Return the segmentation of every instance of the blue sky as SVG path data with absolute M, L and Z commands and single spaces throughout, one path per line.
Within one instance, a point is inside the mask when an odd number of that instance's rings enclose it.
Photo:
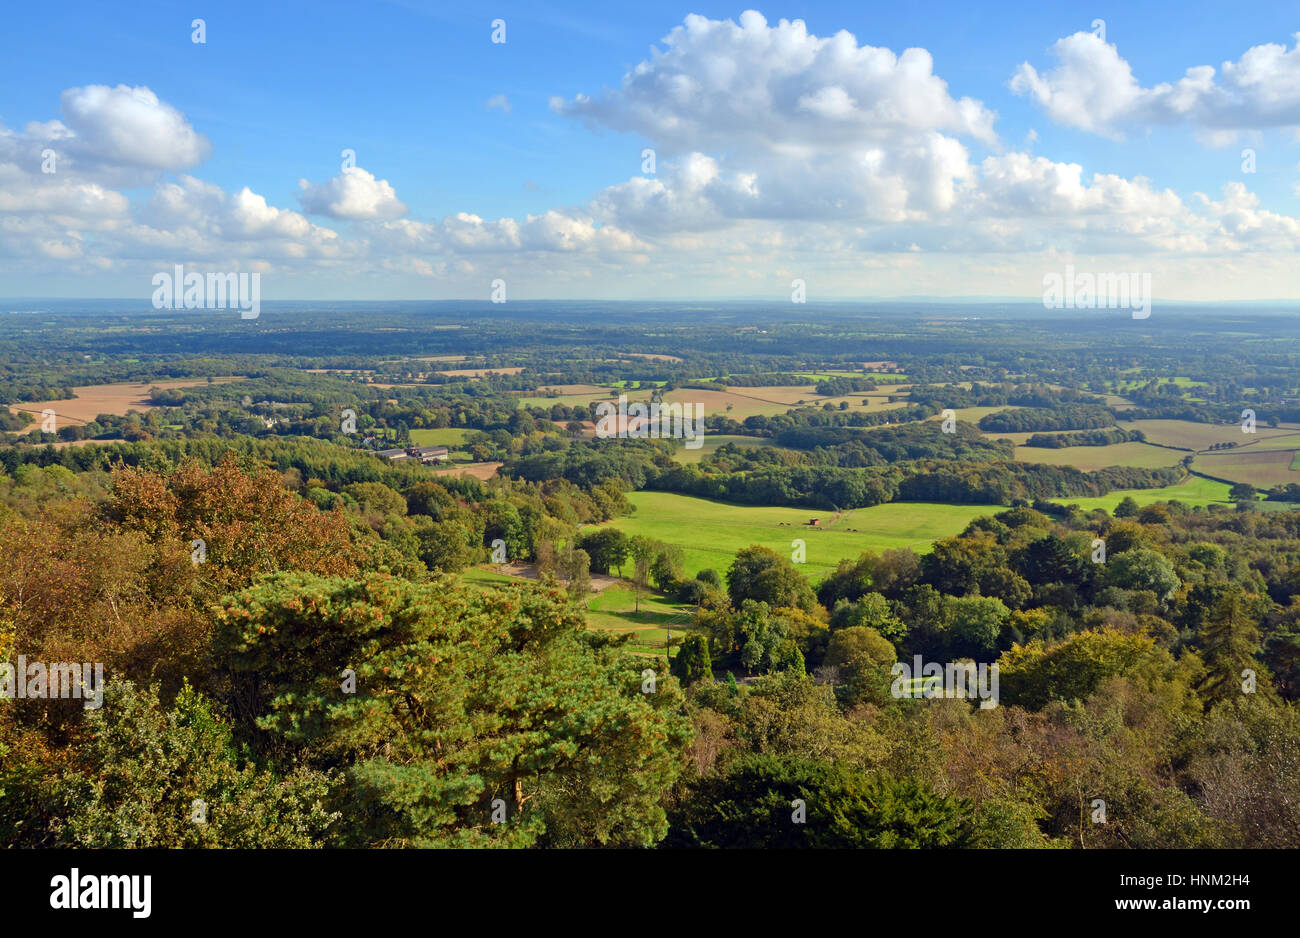
M 148 273 L 174 263 L 264 271 L 266 295 L 278 297 L 482 298 L 499 275 L 517 296 L 772 296 L 800 275 L 819 297 L 933 294 L 1032 295 L 1041 275 L 1071 260 L 1095 270 L 1152 270 L 1158 295 L 1187 299 L 1300 296 L 1294 261 L 1300 212 L 1300 55 L 1293 55 L 1300 8 L 1282 3 L 1042 5 L 801 3 L 756 7 L 766 20 L 741 20 L 745 5 L 568 3 L 437 4 L 408 1 L 387 3 L 25 4 L 8 9 L 0 79 L 0 235 L 0 295 L 147 296 Z M 944 102 L 911 62 L 876 85 L 859 83 L 860 64 L 818 59 L 801 74 L 799 57 L 845 29 L 856 47 L 926 50 Z M 686 50 L 661 73 L 708 88 L 715 63 L 728 63 L 707 107 L 666 97 L 650 48 Z M 1215 68 L 1196 94 L 1158 91 L 1200 65 Z M 1053 45 L 1077 33 L 1073 72 L 1046 79 L 1061 61 Z M 1221 67 L 1271 43 L 1282 51 L 1229 74 Z M 37 175 L 32 166 L 48 145 L 61 154 L 62 171 Z M 345 147 L 367 175 L 320 189 L 339 177 Z M 649 62 L 646 87 L 620 95 L 625 74 Z M 1055 166 L 1082 166 L 1078 191 L 1064 192 Z M 776 101 L 726 104 L 767 82 Z M 641 149 L 654 146 L 660 164 L 653 178 L 641 171 Z M 1123 94 L 1126 67 L 1139 90 L 1128 105 L 1108 113 Z M 953 118 L 952 107 L 968 98 L 981 116 Z M 190 21 L 205 18 L 206 43 L 192 43 Z M 492 20 L 506 21 L 506 43 L 491 43 Z M 802 34 L 780 33 L 781 20 L 803 20 Z M 1256 172 L 1242 173 L 1243 148 L 1254 150 Z M 900 107 L 908 112 L 897 127 L 882 127 Z M 1022 62 L 1042 81 L 1019 79 Z

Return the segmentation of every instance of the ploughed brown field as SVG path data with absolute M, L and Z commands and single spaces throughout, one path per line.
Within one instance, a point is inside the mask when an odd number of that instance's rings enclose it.
M 450 476 L 469 475 L 482 480 L 486 480 L 495 476 L 502 463 L 498 462 L 464 464 L 435 470 L 434 475 L 445 475 Z
M 54 410 L 58 421 L 81 425 L 88 423 L 101 414 L 124 416 L 131 411 L 145 412 L 153 408 L 148 396 L 151 389 L 170 389 L 196 386 L 206 384 L 207 378 L 166 380 L 139 384 L 115 384 L 73 387 L 75 398 L 37 402 L 23 402 L 9 405 L 11 411 L 27 411 L 37 418 L 36 423 L 31 425 L 28 432 L 40 429 L 40 416 L 45 409 Z M 214 378 L 214 383 L 227 383 L 241 379 L 237 377 Z

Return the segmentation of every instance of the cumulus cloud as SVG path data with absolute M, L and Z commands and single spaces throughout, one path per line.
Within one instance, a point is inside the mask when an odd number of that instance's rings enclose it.
M 1197 198 L 1218 223 L 1225 242 L 1221 247 L 1230 250 L 1262 249 L 1267 250 L 1300 250 L 1300 220 L 1262 209 L 1257 195 L 1251 192 L 1241 182 L 1230 182 L 1222 188 L 1223 198 L 1217 202 L 1198 192 Z
M 62 119 L 0 131 L 0 255 L 11 267 L 81 273 L 193 261 L 229 269 L 432 278 L 481 290 L 485 278 L 502 274 L 531 285 L 604 284 L 620 289 L 733 292 L 770 279 L 778 293 L 796 276 L 854 291 L 917 292 L 918 278 L 962 269 L 976 278 L 963 291 L 1007 293 L 1031 257 L 1077 255 L 1177 258 L 1186 278 L 1221 261 L 1239 271 L 1271 269 L 1253 256 L 1291 260 L 1300 243 L 1300 220 L 1266 210 L 1241 182 L 1186 200 L 1152 182 L 1003 148 L 993 131 L 994 114 L 977 101 L 952 96 L 925 50 L 892 51 L 861 44 L 848 32 L 817 38 L 798 20 L 775 25 L 749 11 L 736 22 L 691 16 L 613 91 L 554 103 L 556 110 L 595 127 L 644 134 L 659 152 L 658 171 L 597 188 L 587 202 L 516 217 L 486 218 L 469 205 L 440 219 L 412 219 L 391 184 L 358 167 L 320 183 L 298 180 L 298 212 L 244 186 L 229 190 L 186 173 L 211 149 L 180 112 L 145 88 L 91 86 L 64 93 Z M 1294 52 L 1258 46 L 1217 74 L 1192 69 L 1180 84 L 1144 89 L 1114 47 L 1083 33 L 1057 43 L 1058 68 L 1044 74 L 1024 65 L 1012 86 L 1039 102 L 1055 121 L 1110 135 L 1138 120 L 1225 121 L 1231 103 L 1280 120 L 1290 91 L 1278 73 L 1292 67 Z M 40 153 L 47 146 L 58 153 L 58 173 L 40 172 Z M 150 193 L 132 201 L 122 189 L 138 187 Z M 504 95 L 489 99 L 487 107 L 509 108 Z M 350 221 L 346 238 L 330 225 Z
M 1051 50 L 1057 67 L 1042 73 L 1029 63 L 1022 63 L 1009 82 L 1013 91 L 1031 98 L 1057 123 L 1108 136 L 1119 136 L 1127 125 L 1186 123 L 1206 132 L 1206 138 L 1220 144 L 1230 142 L 1237 130 L 1300 127 L 1300 42 L 1288 50 L 1284 45 L 1272 43 L 1250 47 L 1237 62 L 1225 61 L 1218 72 L 1209 64 L 1188 68 L 1181 79 L 1145 88 L 1137 81 L 1128 62 L 1119 55 L 1117 48 L 1091 33 L 1080 32 L 1056 41 Z
M 1022 153 L 986 157 L 981 167 L 980 210 L 1001 215 L 1068 216 L 1105 213 L 1128 214 L 1173 215 L 1181 210 L 1182 202 L 1172 190 L 1155 191 L 1148 180 L 1140 178 L 1131 180 L 1112 174 L 1093 174 L 1090 186 L 1083 181 L 1083 169 L 1079 164 L 1058 162 Z
M 94 85 L 64 90 L 61 101 L 64 119 L 28 123 L 20 133 L 0 126 L 0 162 L 11 162 L 30 175 L 41 174 L 44 151 L 53 151 L 57 173 L 77 175 L 81 180 L 111 186 L 129 187 L 149 184 L 165 171 L 178 171 L 194 167 L 211 155 L 210 141 L 195 130 L 180 111 L 159 99 L 148 87 Z
M 945 82 L 933 73 L 933 59 L 925 49 L 907 49 L 900 55 L 888 49 L 862 45 L 846 30 L 824 39 L 810 34 L 802 20 L 782 20 L 775 26 L 751 9 L 736 22 L 690 15 L 662 41 L 665 46 L 625 75 L 620 89 L 593 98 L 582 94 L 570 101 L 552 100 L 552 109 L 599 126 L 644 134 L 669 152 L 716 149 L 747 152 L 858 147 L 869 141 L 894 138 L 901 133 L 947 132 L 993 142 L 994 113 L 971 98 L 953 99 Z
M 459 212 L 433 224 L 405 219 L 369 226 L 365 232 L 379 250 L 388 252 L 438 255 L 512 253 L 520 252 L 619 253 L 645 250 L 647 245 L 630 233 L 614 225 L 601 223 L 590 215 L 553 210 L 539 215 L 528 215 L 522 222 L 512 218 L 488 220 L 471 213 Z
M 508 114 L 512 112 L 512 105 L 508 98 L 505 94 L 498 94 L 489 98 L 485 104 L 485 108 L 489 110 L 500 110 Z
M 994 114 L 973 98 L 953 98 L 925 49 L 892 50 L 864 45 L 845 30 L 825 39 L 809 33 L 804 22 L 782 20 L 774 27 L 759 13 L 748 11 L 736 22 L 690 15 L 663 40 L 664 47 L 625 75 L 620 89 L 595 98 L 584 95 L 551 104 L 556 111 L 595 126 L 644 134 L 665 154 L 663 177 L 631 179 L 597 194 L 591 209 L 603 218 L 639 232 L 714 231 L 736 222 L 770 220 L 836 220 L 879 223 L 914 221 L 950 210 L 974 172 L 962 136 L 981 143 L 995 143 Z
M 835 220 L 884 223 L 914 220 L 952 209 L 962 184 L 974 174 L 965 147 L 952 138 L 935 133 L 897 141 L 893 146 L 874 145 L 855 152 L 808 155 L 798 160 L 775 156 L 752 160 L 743 168 L 727 166 L 713 157 L 695 151 L 665 165 L 661 178 L 636 177 L 603 190 L 593 202 L 593 210 L 605 218 L 639 231 L 710 230 L 741 220 Z
M 270 205 L 264 197 L 246 187 L 232 194 L 213 184 L 185 175 L 176 182 L 162 183 L 155 188 L 131 225 L 123 226 L 103 247 L 133 256 L 158 257 L 188 256 L 207 259 L 234 258 L 277 258 L 287 260 L 326 260 L 363 256 L 365 245 L 347 242 L 331 229 L 315 225 L 300 213 Z
M 396 219 L 406 214 L 407 206 L 398 199 L 394 189 L 387 180 L 378 180 L 370 173 L 359 167 L 353 167 L 320 185 L 313 185 L 305 179 L 299 179 L 299 200 L 305 212 L 342 220 Z
M 109 222 L 128 218 L 130 205 L 129 200 L 119 192 L 91 182 L 81 182 L 66 175 L 50 174 L 35 175 L 23 172 L 15 163 L 0 163 L 0 213 L 45 213 L 83 220 L 90 225 L 97 221 Z
M 113 164 L 159 170 L 175 170 L 193 167 L 210 156 L 211 144 L 206 137 L 196 132 L 180 111 L 161 101 L 148 87 L 90 85 L 66 90 L 62 96 L 62 109 L 72 136 L 81 149 L 94 153 L 99 160 Z

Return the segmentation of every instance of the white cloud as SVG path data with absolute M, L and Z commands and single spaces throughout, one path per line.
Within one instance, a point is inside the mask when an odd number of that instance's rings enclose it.
M 824 39 L 808 33 L 804 22 L 783 20 L 771 27 L 762 15 L 752 10 L 742 14 L 738 23 L 691 15 L 662 40 L 665 46 L 625 75 L 620 89 L 596 99 L 581 94 L 569 102 L 552 100 L 553 109 L 596 125 L 643 134 L 670 153 L 717 149 L 743 153 L 860 147 L 870 142 L 938 130 L 992 142 L 994 114 L 976 100 L 951 97 L 945 82 L 933 73 L 933 61 L 926 49 L 906 49 L 900 56 L 888 49 L 861 45 L 846 30 Z
M 1175 215 L 1182 209 L 1181 199 L 1171 190 L 1156 192 L 1144 178 L 1130 180 L 1111 174 L 1094 174 L 1090 186 L 1083 183 L 1083 168 L 1078 164 L 1057 162 L 1023 153 L 1012 153 L 985 158 L 981 167 L 980 210 L 990 214 L 1008 216 L 1054 216 L 1065 217 L 1105 213 L 1123 214 Z
M 62 108 L 69 128 L 80 149 L 93 153 L 97 159 L 112 164 L 158 170 L 175 170 L 193 167 L 210 156 L 211 144 L 205 136 L 198 134 L 178 110 L 162 101 L 147 87 L 91 85 L 67 90 L 62 94 Z
M 1213 218 L 1217 220 L 1225 242 L 1220 246 L 1226 250 L 1241 250 L 1250 249 L 1276 251 L 1300 249 L 1300 220 L 1260 208 L 1258 195 L 1248 191 L 1242 182 L 1231 182 L 1222 187 L 1223 198 L 1217 202 L 1198 192 L 1198 198 Z
M 1152 182 L 1002 148 L 992 130 L 994 114 L 977 101 L 952 97 L 925 50 L 892 51 L 861 45 L 847 32 L 819 39 L 798 22 L 771 25 L 751 11 L 736 23 L 691 16 L 612 93 L 557 103 L 556 109 L 598 127 L 644 133 L 660 153 L 658 172 L 595 189 L 589 202 L 516 217 L 484 218 L 469 205 L 440 219 L 411 219 L 390 183 L 359 167 L 320 183 L 298 180 L 299 211 L 276 205 L 247 186 L 228 190 L 183 171 L 206 155 L 208 146 L 179 111 L 146 90 L 93 86 L 64 93 L 64 119 L 26 125 L 20 133 L 0 127 L 0 267 L 82 275 L 148 270 L 180 262 L 299 275 L 309 284 L 360 277 L 432 279 L 455 295 L 484 295 L 492 276 L 508 276 L 513 296 L 555 293 L 676 295 L 760 292 L 787 295 L 791 277 L 807 277 L 814 295 L 917 292 L 1018 293 L 1019 277 L 1041 289 L 1042 265 L 1067 254 L 1109 258 L 1112 268 L 1142 257 L 1144 265 L 1191 285 L 1222 266 L 1240 285 L 1247 276 L 1291 277 L 1300 221 L 1262 208 L 1258 197 L 1239 182 L 1188 201 Z M 1042 76 L 1027 65 L 1014 81 L 1056 120 L 1099 133 L 1115 134 L 1138 118 L 1196 120 L 1225 88 L 1255 88 L 1253 100 L 1284 102 L 1288 89 L 1268 69 L 1283 67 L 1253 50 L 1219 80 L 1195 69 L 1183 83 L 1144 90 L 1114 48 L 1082 33 L 1058 43 L 1059 68 Z M 58 173 L 41 174 L 39 153 L 47 145 L 59 153 Z M 146 154 L 124 137 L 130 128 L 159 145 Z M 133 204 L 121 189 L 139 186 L 151 192 Z M 352 221 L 344 237 L 331 222 Z
M 486 101 L 485 106 L 486 110 L 500 110 L 507 114 L 512 113 L 512 105 L 508 98 L 505 94 L 498 94 L 491 97 Z
M 352 168 L 317 186 L 304 179 L 299 180 L 299 200 L 305 212 L 342 220 L 365 220 L 398 218 L 406 214 L 407 206 L 399 200 L 393 187 L 385 180 L 378 180 L 370 173 L 359 167 Z
M 0 213 L 46 213 L 80 219 L 90 224 L 97 220 L 102 221 L 123 220 L 129 216 L 130 204 L 128 199 L 121 193 L 92 182 L 80 182 L 65 174 L 34 175 L 23 171 L 16 163 L 0 163 Z
M 7 167 L 0 185 L 11 211 L 30 210 L 34 206 L 55 201 L 66 206 L 79 201 L 87 213 L 120 212 L 121 204 L 107 189 L 150 186 L 166 172 L 191 168 L 206 159 L 212 148 L 207 138 L 196 132 L 180 111 L 162 101 L 147 87 L 93 85 L 65 90 L 61 99 L 65 121 L 30 122 L 19 132 L 0 125 L 0 166 Z
M 615 225 L 602 224 L 589 215 L 552 210 L 540 215 L 529 215 L 521 222 L 511 218 L 487 220 L 470 213 L 456 213 L 435 224 L 403 219 L 369 226 L 365 231 L 379 251 L 425 255 L 543 253 L 617 253 L 644 250 L 647 246 L 634 236 Z
M 1058 40 L 1051 49 L 1058 66 L 1043 74 L 1027 62 L 1019 66 L 1011 80 L 1011 89 L 1037 102 L 1054 122 L 1109 136 L 1119 136 L 1125 126 L 1186 123 L 1204 131 L 1204 140 L 1221 146 L 1233 141 L 1236 131 L 1300 127 L 1300 41 L 1290 49 L 1272 42 L 1249 48 L 1237 62 L 1224 61 L 1217 81 L 1215 68 L 1206 64 L 1188 68 L 1181 79 L 1145 88 L 1134 77 L 1130 64 L 1119 55 L 1117 48 L 1091 33 L 1081 32 Z

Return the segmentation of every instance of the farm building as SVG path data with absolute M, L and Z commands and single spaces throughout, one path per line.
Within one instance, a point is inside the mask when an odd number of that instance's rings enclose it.
M 448 461 L 450 451 L 444 446 L 411 446 L 406 448 L 406 453 L 409 457 L 419 459 L 424 463 Z
M 424 463 L 443 462 L 449 459 L 449 449 L 444 446 L 418 446 L 412 445 L 404 448 L 394 448 L 376 451 L 376 455 L 394 462 L 410 459 L 417 459 Z

